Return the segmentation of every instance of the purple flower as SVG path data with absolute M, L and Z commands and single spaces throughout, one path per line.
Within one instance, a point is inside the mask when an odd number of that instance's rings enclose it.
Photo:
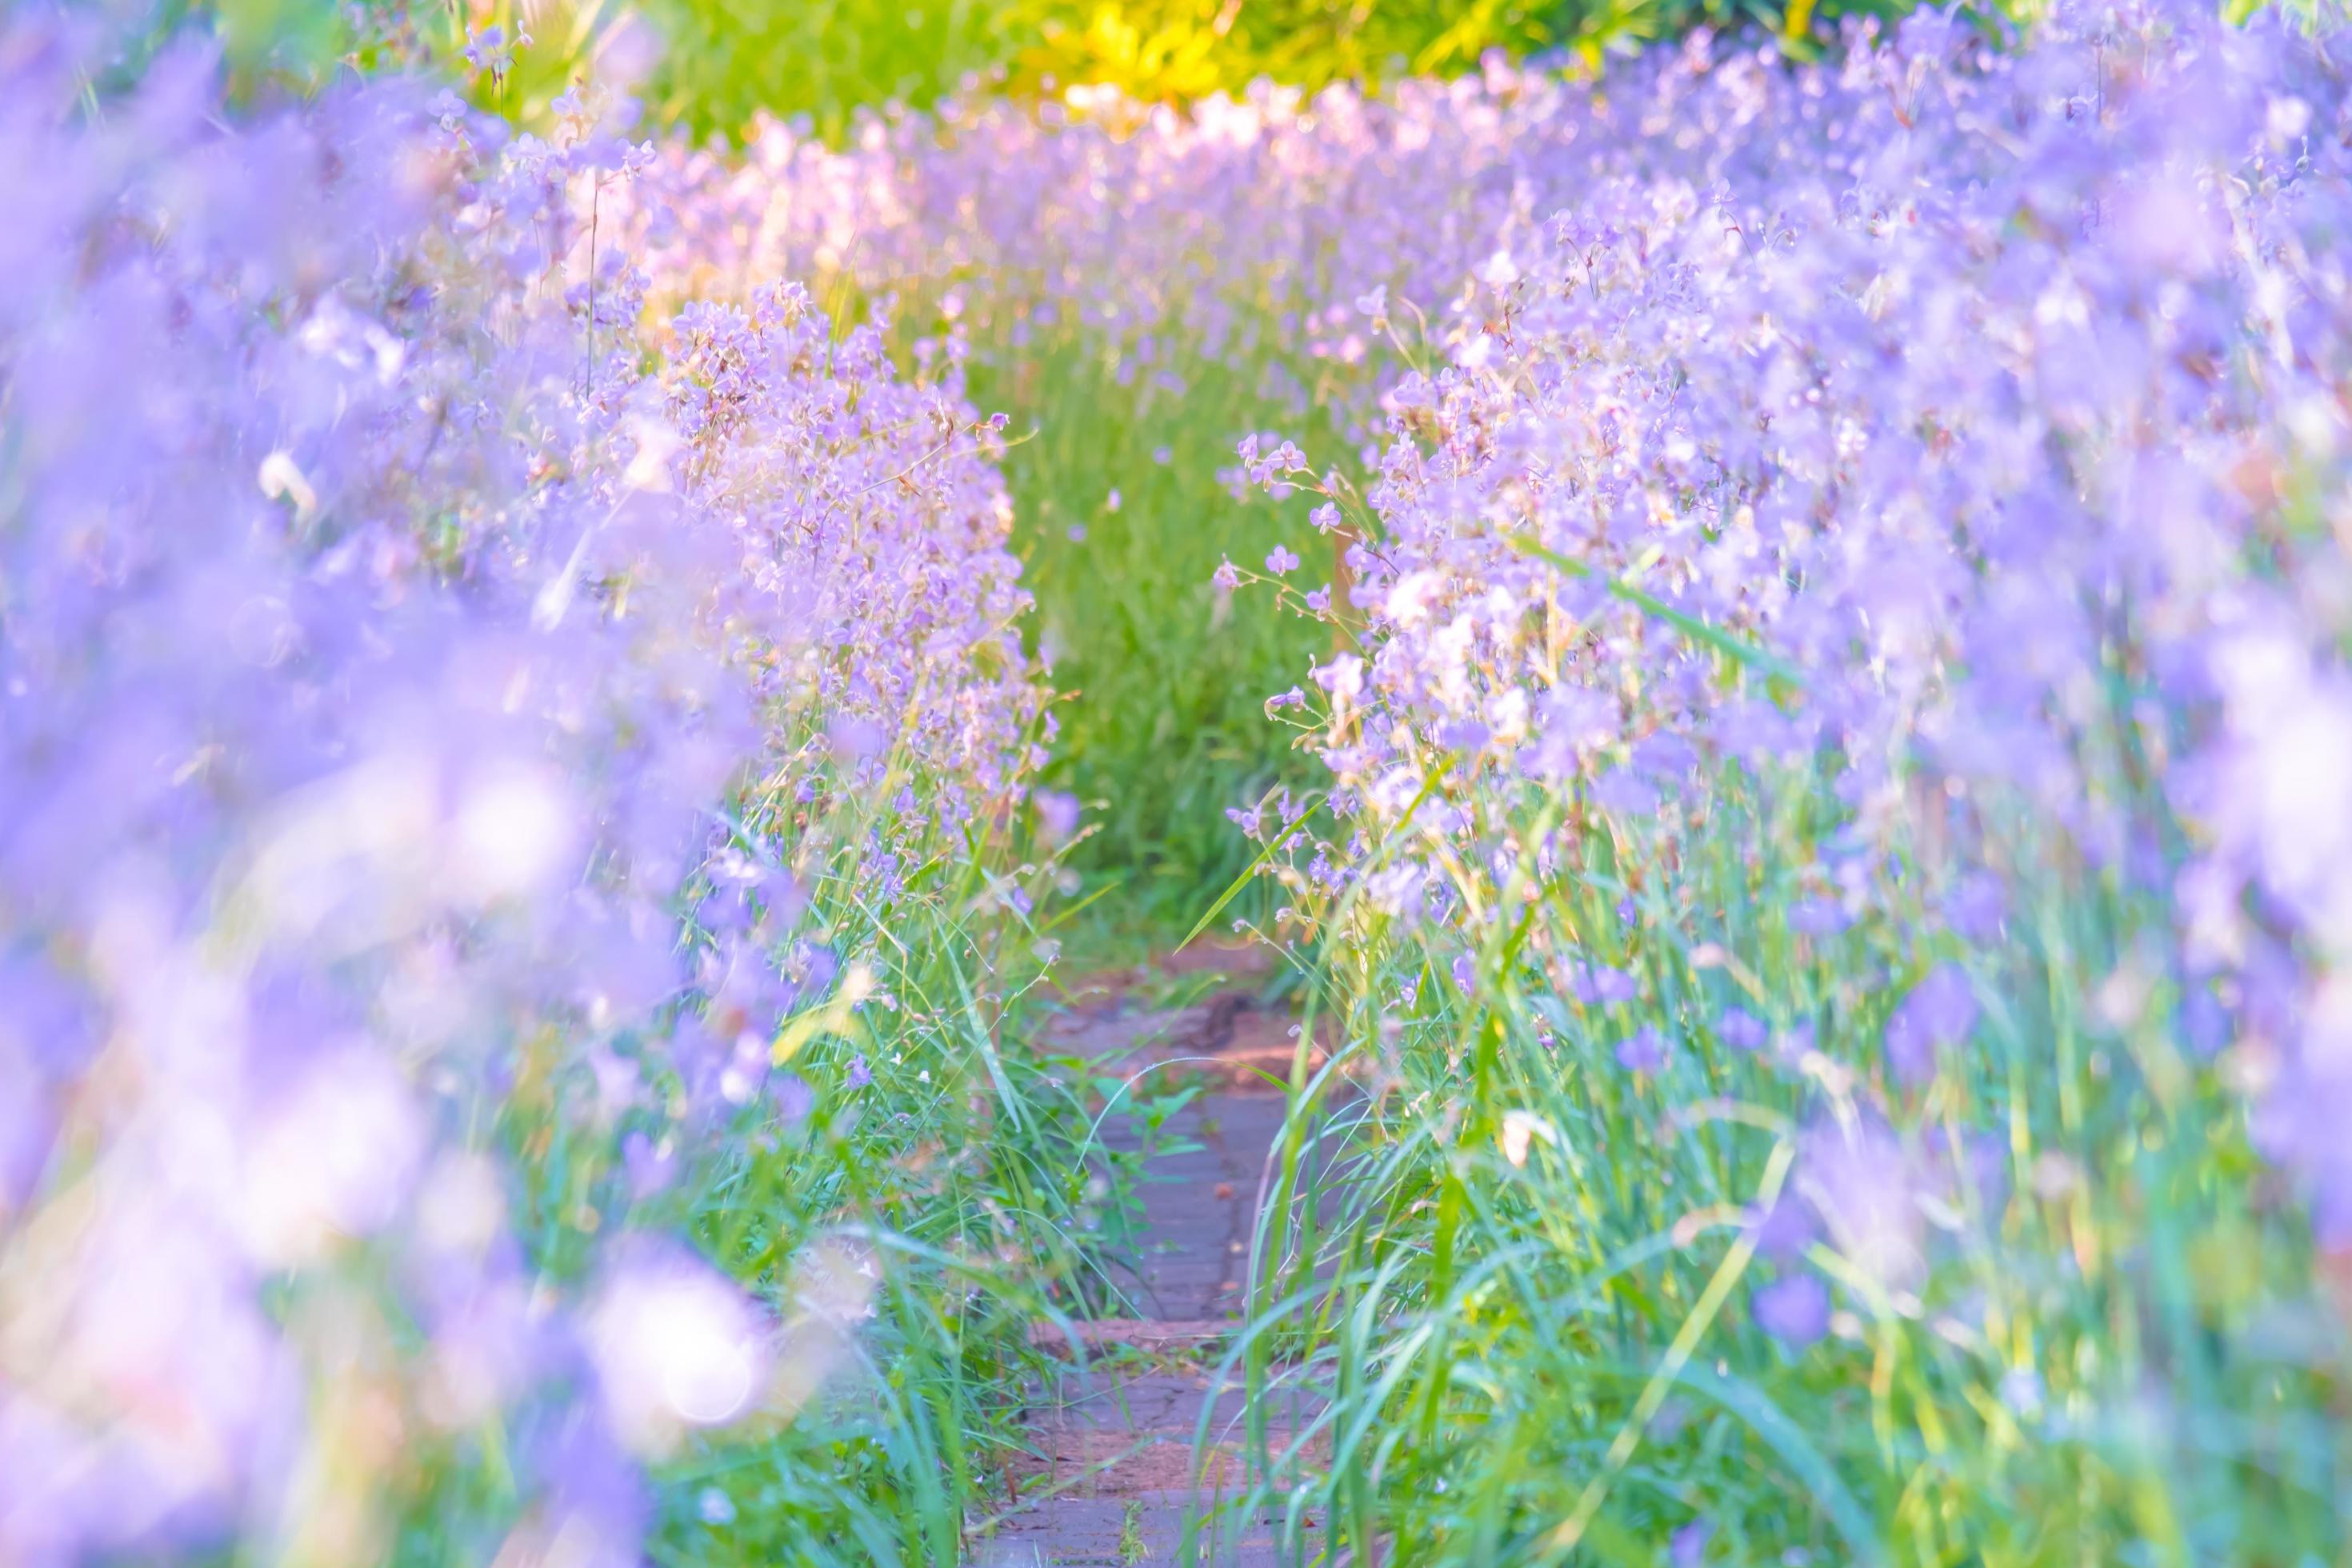
M 1049 841 L 1057 844 L 1066 843 L 1073 837 L 1079 826 L 1081 816 L 1080 803 L 1076 795 L 1063 791 L 1040 789 L 1033 796 L 1033 802 L 1037 811 L 1041 830 Z
M 1633 1035 L 1619 1042 L 1614 1050 L 1615 1060 L 1626 1070 L 1644 1075 L 1655 1075 L 1665 1066 L 1667 1051 L 1664 1039 L 1654 1026 L 1644 1025 Z
M 1265 563 L 1267 572 L 1277 577 L 1286 574 L 1299 566 L 1301 559 L 1286 546 L 1277 543 L 1267 555 Z
M 1239 581 L 1238 571 L 1229 559 L 1223 562 L 1213 574 L 1212 579 L 1213 585 L 1221 589 L 1230 590 L 1237 587 Z
M 1811 898 L 1798 900 L 1788 906 L 1785 918 L 1790 930 L 1801 936 L 1819 938 L 1832 936 L 1843 931 L 1851 922 L 1843 910 L 1833 900 Z
M 1451 719 L 1439 725 L 1436 737 L 1440 744 L 1450 750 L 1474 753 L 1483 751 L 1492 738 L 1492 732 L 1486 725 L 1473 719 Z
M 1604 809 L 1621 817 L 1641 817 L 1654 814 L 1660 804 L 1659 791 L 1629 768 L 1612 768 L 1594 782 L 1591 792 L 1594 801 Z
M 504 28 L 499 25 L 490 25 L 472 32 L 462 52 L 467 63 L 478 69 L 497 66 L 501 69 L 510 58 L 510 52 L 506 48 Z
M 1889 1289 L 1916 1289 L 1927 1267 L 1925 1196 L 1937 1195 L 1944 1182 L 1924 1180 L 1919 1165 L 1896 1133 L 1882 1121 L 1867 1116 L 1851 1121 L 1824 1121 L 1805 1132 L 1790 1182 L 1820 1222 L 1828 1242 L 1854 1268 Z
M 890 738 L 887 731 L 870 720 L 852 715 L 843 715 L 834 720 L 828 727 L 828 736 L 836 757 L 845 762 L 860 762 L 873 758 L 887 749 Z
M 846 1087 L 853 1090 L 860 1089 L 872 1083 L 872 1075 L 864 1054 L 860 1053 L 853 1057 L 846 1076 Z
M 2201 1059 L 2212 1059 L 2228 1042 L 2231 1025 L 2228 1010 L 2207 986 L 2192 987 L 2180 1003 L 2179 1028 L 2182 1037 Z
M 1769 1209 L 1755 1219 L 1750 1231 L 1759 1255 L 1774 1260 L 1789 1260 L 1801 1256 L 1819 1237 L 1819 1230 L 1810 1208 L 1794 1196 L 1783 1193 Z
M 1938 1052 L 1960 1045 L 1973 1030 L 1980 1010 L 1967 973 L 1952 963 L 1937 965 L 1908 994 L 1889 1019 L 1885 1037 L 1889 1061 L 1900 1081 L 1916 1086 L 1934 1076 Z
M 1997 940 L 2005 911 L 2006 891 L 1997 878 L 1977 872 L 1962 879 L 1945 902 L 1946 917 L 1955 932 L 1973 942 L 1988 944 Z
M 1623 970 L 1604 964 L 1578 963 L 1570 964 L 1567 973 L 1570 994 L 1585 1005 L 1592 1007 L 1620 1005 L 1632 1001 L 1638 993 L 1638 986 L 1633 975 Z
M 814 1108 L 815 1097 L 813 1088 L 797 1074 L 786 1072 L 776 1075 L 769 1087 L 779 1123 L 787 1128 L 796 1127 L 806 1120 Z
M 1829 1291 L 1823 1281 L 1811 1272 L 1787 1276 L 1757 1291 L 1751 1307 L 1756 1322 L 1769 1335 L 1797 1350 L 1806 1348 L 1819 1341 L 1828 1331 L 1832 1304 Z
M 667 1142 L 658 1145 L 642 1131 L 630 1133 L 623 1144 L 623 1166 L 632 1195 L 641 1200 L 667 1188 L 678 1173 L 676 1152 Z
M 1619 720 L 1617 703 L 1607 695 L 1587 688 L 1563 685 L 1553 688 L 1538 705 L 1532 737 L 1523 756 L 1523 766 L 1537 776 L 1567 777 L 1575 772 L 1585 751 L 1617 733 Z
M 1759 1050 L 1769 1040 L 1769 1031 L 1760 1020 L 1738 1007 L 1728 1007 L 1718 1016 L 1717 1036 L 1727 1046 L 1745 1052 Z

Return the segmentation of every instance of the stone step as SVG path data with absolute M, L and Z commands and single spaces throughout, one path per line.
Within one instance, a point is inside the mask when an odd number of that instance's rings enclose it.
M 1249 1249 L 1269 1152 L 1281 1132 L 1297 1039 L 1291 1016 L 1233 984 L 1190 1006 L 1150 1007 L 1151 970 L 1101 977 L 1071 987 L 1071 1010 L 1054 1021 L 1047 1044 L 1105 1074 L 1128 1074 L 1167 1063 L 1154 1089 L 1206 1077 L 1213 1087 L 1170 1118 L 1156 1145 L 1181 1150 L 1152 1156 L 1139 1189 L 1144 1229 L 1132 1279 L 1120 1281 L 1139 1316 L 1032 1328 L 1032 1342 L 1077 1363 L 1029 1391 L 1028 1448 L 1007 1467 L 1013 1494 L 977 1540 L 971 1561 L 987 1568 L 1148 1568 L 1187 1562 L 1206 1568 L 1258 1568 L 1310 1560 L 1318 1521 L 1290 1527 L 1276 1513 L 1240 1510 L 1243 1494 L 1275 1472 L 1277 1497 L 1323 1462 L 1327 1443 L 1293 1444 L 1321 1408 L 1300 1394 L 1278 1394 L 1261 1410 L 1263 1448 L 1252 1445 L 1243 1389 L 1205 1370 L 1238 1326 L 1246 1302 Z M 1188 960 L 1160 965 L 1160 975 L 1211 971 L 1234 979 L 1261 961 L 1248 951 L 1204 948 Z M 1130 1153 L 1145 1146 L 1124 1115 L 1105 1119 L 1105 1143 Z
M 1238 1325 L 1232 1320 L 1164 1320 L 1118 1318 L 1076 1321 L 1066 1329 L 1050 1323 L 1034 1324 L 1029 1336 L 1033 1346 L 1060 1354 L 1071 1354 L 1074 1347 L 1090 1356 L 1121 1347 L 1156 1353 L 1198 1352 L 1218 1347 Z
M 1279 1544 L 1278 1521 L 1269 1514 L 1244 1520 L 1220 1516 L 1193 1535 L 1189 1557 L 1183 1550 L 1192 1515 L 1187 1496 L 1173 1494 L 1112 1499 L 1072 1499 L 1057 1502 L 1050 1515 L 1015 1516 L 1003 1521 L 991 1538 L 979 1543 L 971 1560 L 981 1568 L 1175 1568 L 1188 1563 L 1199 1568 L 1280 1568 L 1314 1560 L 1312 1549 L 1287 1552 Z
M 984 1564 L 1089 1564 L 1105 1560 L 1136 1565 L 1178 1563 L 1188 1523 L 1199 1520 L 1193 1562 L 1238 1567 L 1279 1563 L 1280 1519 L 1261 1510 L 1244 1515 L 1238 1495 L 1271 1465 L 1305 1470 L 1320 1464 L 1325 1447 L 1311 1440 L 1293 1460 L 1294 1436 L 1320 1406 L 1304 1396 L 1282 1394 L 1272 1403 L 1259 1465 L 1251 1466 L 1244 1388 L 1202 1372 L 1129 1372 L 1091 1368 L 1072 1371 L 1033 1391 L 1029 1430 L 1034 1452 L 1020 1456 L 1009 1469 L 1013 1492 L 973 1561 Z

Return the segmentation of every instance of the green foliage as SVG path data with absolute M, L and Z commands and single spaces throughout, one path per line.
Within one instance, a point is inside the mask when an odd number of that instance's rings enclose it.
M 983 79 L 999 71 L 1021 35 L 1018 16 L 997 0 L 805 0 L 772 5 L 764 0 L 648 0 L 642 12 L 663 41 L 663 56 L 646 94 L 656 118 L 701 132 L 738 131 L 761 110 L 784 118 L 805 114 L 831 137 L 842 134 L 856 109 L 892 102 L 929 105 L 971 79 Z
M 669 1145 L 667 1185 L 648 1197 L 612 1157 L 641 1120 L 658 1136 L 667 1124 L 655 1108 L 628 1110 L 610 1137 L 578 1135 L 598 1119 L 599 1086 L 586 1072 L 548 1073 L 558 1054 L 522 1063 L 498 1135 L 526 1176 L 523 1237 L 537 1272 L 551 1282 L 575 1280 L 592 1257 L 590 1238 L 616 1223 L 682 1236 L 771 1307 L 784 1330 L 780 1352 L 805 1402 L 688 1442 L 655 1476 L 656 1561 L 670 1564 L 953 1563 L 977 1501 L 996 1493 L 1003 1456 L 1022 1442 L 1020 1391 L 1046 1366 L 1030 1331 L 1106 1305 L 1105 1243 L 1117 1230 L 1118 1193 L 1089 1189 L 1104 1162 L 1093 1141 L 1097 1119 L 1076 1068 L 1026 1048 L 1046 994 L 1053 926 L 1023 913 L 1024 893 L 1049 889 L 1057 867 L 997 831 L 969 837 L 933 831 L 895 901 L 876 907 L 858 871 L 866 843 L 913 826 L 889 805 L 898 790 L 829 793 L 814 812 L 793 794 L 762 785 L 740 801 L 741 844 L 794 843 L 793 874 L 811 897 L 799 938 L 841 954 L 853 978 L 778 1030 L 773 1054 L 807 1089 L 761 1091 L 727 1124 Z M 514 1507 L 499 1490 L 495 1456 L 452 1453 L 416 1503 L 402 1556 L 419 1564 L 488 1559 Z
M 1241 434 L 1287 421 L 1255 391 L 1256 365 L 1230 366 L 1183 357 L 1184 393 L 1164 393 L 1097 342 L 1060 332 L 974 376 L 973 397 L 983 406 L 1007 408 L 1034 435 L 1013 447 L 1005 468 L 1016 506 L 1016 535 L 1039 605 L 1033 636 L 1053 658 L 1062 732 L 1049 775 L 1089 804 L 1097 829 L 1081 848 L 1079 865 L 1098 876 L 1123 876 L 1122 912 L 1151 928 L 1181 931 L 1209 892 L 1241 870 L 1253 848 L 1226 816 L 1284 784 L 1302 784 L 1308 759 L 1290 753 L 1264 708 L 1265 695 L 1307 679 L 1308 662 L 1330 650 L 1327 628 L 1216 589 L 1211 578 L 1224 557 L 1255 562 L 1280 541 L 1307 554 L 1317 544 L 1278 526 L 1273 506 L 1237 500 L 1216 481 Z
M 217 42 L 227 73 L 231 102 L 248 103 L 258 96 L 314 93 L 341 70 L 366 73 L 423 64 L 437 58 L 451 33 L 450 13 L 436 5 L 420 31 L 411 0 L 96 0 L 91 8 L 106 17 L 100 36 L 114 53 L 89 83 L 93 98 L 102 100 L 141 80 L 160 50 L 194 31 L 208 32 Z
M 2346 1322 L 2295 1207 L 2260 1175 L 2229 1058 L 2203 1061 L 2179 1045 L 2177 995 L 2139 960 L 2169 918 L 2158 901 L 2008 823 L 2022 898 L 2001 949 L 1963 960 L 1987 1012 L 1982 1045 L 1948 1054 L 1932 1083 L 1899 1088 L 1883 1050 L 1891 1006 L 1937 955 L 1874 921 L 1830 936 L 1793 930 L 1788 912 L 1843 814 L 1804 773 L 1765 782 L 1727 769 L 1675 819 L 1623 824 L 1530 790 L 1513 810 L 1524 843 L 1573 824 L 1577 847 L 1555 870 L 1527 869 L 1457 985 L 1448 954 L 1355 899 L 1317 908 L 1343 1051 L 1328 1072 L 1297 1084 L 1276 1196 L 1259 1221 L 1255 1331 L 1229 1366 L 1273 1409 L 1303 1386 L 1329 1405 L 1311 1432 L 1258 1453 L 1261 1490 L 1236 1502 L 1329 1521 L 1325 1542 L 1358 1552 L 1393 1542 L 1411 1563 L 2247 1563 L 2337 1561 L 2344 1550 Z M 1790 1344 L 1765 1331 L 1751 1303 L 1776 1279 L 1828 1276 L 1838 1311 L 1819 1342 Z M 1844 1213 L 1793 1256 L 1759 1247 L 1754 1222 L 1781 1197 Z M 1805 1160 L 1843 1124 L 1902 1152 L 1832 1177 Z M 1561 977 L 1580 963 L 1612 964 L 1634 979 L 1630 1002 L 1575 1002 Z M 1813 1050 L 1740 1050 L 1717 1030 L 1735 1005 Z M 1669 1043 L 1654 1075 L 1622 1066 L 1615 1045 L 1646 1026 Z M 1929 843 L 1908 850 L 1900 881 L 1929 888 L 1942 872 Z M 1427 851 L 1409 830 L 1386 853 Z
M 1586 35 L 1638 37 L 1650 6 L 1575 21 L 1552 0 L 645 0 L 632 10 L 607 0 L 569 0 L 529 8 L 535 48 L 495 95 L 501 109 L 528 119 L 611 49 L 635 50 L 626 35 L 635 17 L 660 41 L 659 58 L 639 87 L 654 120 L 702 133 L 740 132 L 758 112 L 806 117 L 829 139 L 843 137 L 858 110 L 897 102 L 925 109 L 946 95 L 980 89 L 1026 97 L 1050 96 L 1074 85 L 1110 84 L 1143 99 L 1173 100 L 1241 88 L 1260 76 L 1315 88 L 1336 80 L 1374 81 L 1403 72 L 1461 69 L 1490 47 L 1521 55 Z M 439 47 L 452 55 L 462 43 L 461 24 L 516 26 L 523 12 L 510 0 L 449 9 Z M 295 0 L 233 0 L 247 6 Z
M 512 0 L 421 0 L 399 9 L 432 53 L 453 58 L 468 26 L 527 25 L 536 43 L 491 96 L 500 108 L 528 121 L 583 73 L 634 79 L 655 124 L 735 135 L 760 112 L 806 119 L 829 140 L 845 136 L 858 111 L 895 103 L 926 109 L 944 96 L 983 90 L 1025 99 L 1054 96 L 1074 86 L 1108 85 L 1149 101 L 1181 101 L 1266 79 L 1312 90 L 1337 82 L 1375 86 L 1405 74 L 1452 74 L 1473 68 L 1491 50 L 1517 59 L 1552 52 L 1591 66 L 1607 54 L 1705 27 L 1756 26 L 1807 50 L 1831 35 L 1843 16 L 1899 14 L 1906 0 L 556 0 L 523 7 Z M 305 5 L 314 0 L 218 0 L 224 12 Z
M 1572 40 L 1578 33 L 1572 7 L 1553 0 L 1030 0 L 1024 10 L 1033 37 L 1013 65 L 1021 88 L 1047 92 L 1073 84 L 1109 84 L 1148 100 L 1180 100 L 1236 89 L 1261 77 L 1313 89 L 1333 82 L 1374 83 L 1403 73 L 1448 73 L 1470 67 L 1489 48 L 1518 57 Z

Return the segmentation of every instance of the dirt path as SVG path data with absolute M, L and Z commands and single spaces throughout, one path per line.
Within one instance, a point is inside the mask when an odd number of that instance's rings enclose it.
M 1160 1142 L 1183 1151 L 1152 1157 L 1140 1192 L 1146 1226 L 1133 1295 L 1139 1316 L 1084 1325 L 1089 1365 L 1035 1391 L 1029 1428 L 1038 1457 L 1013 1467 L 1020 1495 L 1039 1500 L 1005 1517 L 974 1556 L 984 1568 L 1144 1568 L 1188 1562 L 1218 1568 L 1268 1568 L 1292 1559 L 1276 1546 L 1278 1520 L 1214 1507 L 1217 1498 L 1245 1484 L 1240 1458 L 1246 1439 L 1241 1391 L 1219 1384 L 1213 1373 L 1223 1337 L 1243 1314 L 1252 1225 L 1269 1153 L 1283 1124 L 1285 1100 L 1274 1079 L 1286 1079 L 1297 1043 L 1290 1016 L 1258 1003 L 1265 975 L 1247 954 L 1210 952 L 1207 957 L 1078 987 L 1053 1043 L 1122 1077 L 1161 1062 L 1150 1082 L 1165 1088 L 1181 1072 L 1207 1080 L 1205 1091 L 1169 1120 Z M 1160 980 L 1190 968 L 1208 971 L 1202 999 L 1176 1006 L 1153 1005 Z M 1293 1401 L 1265 1413 L 1269 1450 L 1283 1450 L 1309 1413 Z M 1104 1131 L 1108 1146 L 1133 1152 L 1141 1145 L 1117 1116 Z M 1188 1523 L 1205 1519 L 1189 1553 L 1183 1549 Z M 1211 1447 L 1195 1451 L 1204 1420 Z

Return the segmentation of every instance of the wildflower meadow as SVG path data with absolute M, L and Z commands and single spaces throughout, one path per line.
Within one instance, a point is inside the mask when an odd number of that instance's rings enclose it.
M 2327 1566 L 2352 1556 L 2352 36 L 2333 10 L 2171 0 L 1932 7 L 1295 0 L 897 6 L 22 0 L 0 6 L 0 1564 L 1450 1564 Z

